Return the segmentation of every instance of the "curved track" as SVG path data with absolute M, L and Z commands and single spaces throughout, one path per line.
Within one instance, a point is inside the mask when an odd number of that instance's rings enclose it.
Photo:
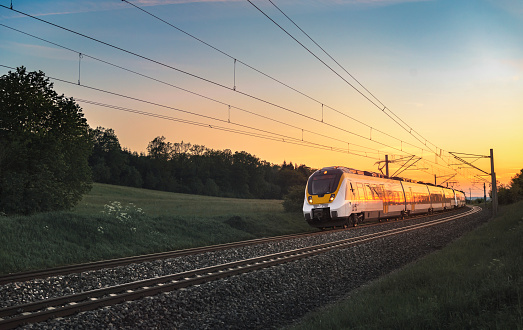
M 112 305 L 153 295 L 163 292 L 175 290 L 203 283 L 272 266 L 320 254 L 333 249 L 345 248 L 378 239 L 448 222 L 479 212 L 482 208 L 474 207 L 465 212 L 427 221 L 419 224 L 413 224 L 400 228 L 385 230 L 374 233 L 342 240 L 253 258 L 189 271 L 145 280 L 138 281 L 57 298 L 6 308 L 0 310 L 0 328 L 13 328 L 24 324 L 44 321 L 48 319 L 70 315 L 79 312 L 91 310 L 104 306 Z M 304 235 L 288 235 L 301 237 Z

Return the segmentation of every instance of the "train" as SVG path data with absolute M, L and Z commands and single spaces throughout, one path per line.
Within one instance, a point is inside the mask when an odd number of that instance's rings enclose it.
M 389 178 L 381 174 L 339 166 L 323 168 L 314 172 L 307 181 L 303 206 L 304 217 L 309 225 L 322 229 L 340 227 L 356 226 L 366 220 L 384 220 L 402 218 L 418 214 L 426 214 L 463 207 L 466 201 L 464 192 L 450 188 L 397 177 Z

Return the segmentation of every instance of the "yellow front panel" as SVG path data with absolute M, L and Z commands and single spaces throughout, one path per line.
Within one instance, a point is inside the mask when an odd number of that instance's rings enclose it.
M 326 194 L 322 197 L 312 195 L 312 203 L 308 203 L 311 204 L 322 204 L 331 203 L 330 198 L 331 194 Z M 307 200 L 309 200 L 309 196 L 307 193 Z
M 328 193 L 323 196 L 324 197 L 320 197 L 317 195 L 312 195 L 312 203 L 308 202 L 309 204 L 325 204 L 333 202 L 329 200 L 332 193 Z M 337 194 L 338 195 L 341 184 L 345 176 L 346 175 L 342 175 L 339 182 L 336 190 L 334 193 L 336 198 Z M 307 201 L 309 201 L 310 196 L 307 188 Z

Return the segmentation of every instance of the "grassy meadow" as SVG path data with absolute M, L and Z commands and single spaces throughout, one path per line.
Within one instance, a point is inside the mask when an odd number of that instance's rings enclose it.
M 94 184 L 91 192 L 71 211 L 43 213 L 29 216 L 0 216 L 0 274 L 53 267 L 70 264 L 200 246 L 223 243 L 262 237 L 309 231 L 313 230 L 304 220 L 301 214 L 283 212 L 282 200 L 256 200 L 223 198 L 181 194 L 101 184 Z
M 500 215 L 441 250 L 405 267 L 399 271 L 352 292 L 346 300 L 313 313 L 304 318 L 293 330 L 316 329 L 523 329 L 523 202 L 501 207 Z

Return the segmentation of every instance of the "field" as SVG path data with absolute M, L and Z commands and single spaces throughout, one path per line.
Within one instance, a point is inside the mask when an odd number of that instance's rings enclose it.
M 292 328 L 293 330 L 312 329 L 523 329 L 523 201 L 502 208 L 499 216 L 441 250 L 405 267 L 397 272 L 374 282 L 353 292 L 346 300 L 305 317 L 301 323 Z
M 100 184 L 94 184 L 93 188 L 73 210 L 66 212 L 55 212 L 24 216 L 0 217 L 0 274 L 113 258 L 171 250 L 229 242 L 267 236 L 272 236 L 313 230 L 306 223 L 300 213 L 285 213 L 280 200 L 255 200 L 222 198 L 180 194 Z

